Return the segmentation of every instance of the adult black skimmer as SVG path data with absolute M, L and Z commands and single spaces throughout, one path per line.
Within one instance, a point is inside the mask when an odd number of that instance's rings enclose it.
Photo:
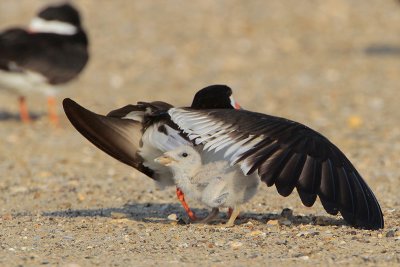
M 382 211 L 373 193 L 361 176 L 344 154 L 326 138 L 319 133 L 299 123 L 286 119 L 244 110 L 225 109 L 222 107 L 207 109 L 207 102 L 199 109 L 195 107 L 187 108 L 175 108 L 164 102 L 140 103 L 122 108 L 103 116 L 90 112 L 69 99 L 65 99 L 63 103 L 67 116 L 78 131 L 99 148 L 117 159 L 135 168 L 164 185 L 174 185 L 173 176 L 168 168 L 153 161 L 164 153 L 183 145 L 193 145 L 198 147 L 204 164 L 215 161 L 226 160 L 234 171 L 238 172 L 246 180 L 248 175 L 257 174 L 259 178 L 269 186 L 275 185 L 280 195 L 287 196 L 296 188 L 304 205 L 310 207 L 315 203 L 317 195 L 328 213 L 335 215 L 340 212 L 344 219 L 352 226 L 370 229 L 383 228 L 384 223 Z M 191 210 L 186 207 L 189 215 Z
M 32 92 L 42 92 L 48 96 L 49 117 L 53 123 L 57 123 L 58 117 L 55 108 L 55 100 L 54 95 L 59 87 L 77 76 L 84 68 L 89 58 L 88 51 L 88 40 L 85 32 L 82 27 L 79 12 L 70 4 L 64 4 L 55 6 L 49 6 L 38 13 L 37 17 L 33 19 L 27 29 L 17 28 L 11 28 L 0 33 L 0 89 L 4 88 L 19 94 L 20 112 L 21 120 L 25 122 L 31 121 L 25 101 L 25 94 Z
M 175 185 L 170 169 L 166 167 L 154 162 L 154 159 L 160 156 L 165 152 L 170 150 L 182 144 L 189 144 L 191 143 L 181 136 L 177 130 L 175 125 L 167 118 L 154 115 L 159 111 L 164 112 L 173 106 L 170 104 L 158 101 L 149 103 L 140 102 L 136 105 L 128 105 L 119 109 L 112 111 L 106 116 L 100 115 L 89 111 L 70 99 L 66 98 L 63 102 L 64 110 L 69 120 L 78 131 L 91 142 L 100 149 L 116 159 L 136 169 L 156 181 L 161 187 Z M 222 85 L 213 85 L 202 89 L 196 93 L 191 106 L 192 109 L 197 110 L 210 108 L 217 109 L 229 109 L 240 107 L 234 100 L 232 96 L 232 91 L 229 87 Z M 191 219 L 196 220 L 195 216 L 186 203 L 182 191 L 177 187 L 177 196 Z
M 218 215 L 220 207 L 226 207 L 232 209 L 229 220 L 226 224 L 227 228 L 233 226 L 235 220 L 239 214 L 240 210 L 240 205 L 246 203 L 256 194 L 260 180 L 258 176 L 254 173 L 243 179 L 243 174 L 230 167 L 229 162 L 224 159 L 204 164 L 200 153 L 192 146 L 184 145 L 170 151 L 166 152 L 161 156 L 155 159 L 156 162 L 169 167 L 172 171 L 174 180 L 176 184 L 190 199 L 194 199 L 203 203 L 212 209 L 208 216 L 199 222 L 207 223 Z

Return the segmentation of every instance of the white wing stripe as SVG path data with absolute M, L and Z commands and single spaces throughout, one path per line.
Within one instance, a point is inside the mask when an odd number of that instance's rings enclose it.
M 227 139 L 226 141 L 221 143 L 216 149 L 215 152 L 217 152 L 221 150 L 235 142 L 235 140 L 231 139 Z
M 220 135 L 212 141 L 206 144 L 205 146 L 209 145 L 209 146 L 208 150 L 211 151 L 216 148 L 220 146 L 222 141 L 226 141 L 227 139 L 230 140 L 230 137 L 224 134 L 222 135 Z
M 260 136 L 259 136 L 257 137 L 246 144 L 245 144 L 238 148 L 239 149 L 235 151 L 235 153 L 231 156 L 230 161 L 233 163 L 230 165 L 234 165 L 243 153 L 247 152 L 247 151 L 255 146 L 264 139 Z M 254 137 L 253 135 L 252 137 Z
M 228 148 L 226 152 L 224 154 L 224 158 L 229 158 L 236 150 L 240 148 L 241 145 L 245 143 L 250 139 L 253 137 L 251 136 L 248 137 L 240 141 L 235 143 L 235 144 Z
M 257 145 L 264 139 L 264 135 L 258 136 L 251 135 L 243 139 L 243 136 L 238 135 L 233 137 L 231 133 L 234 133 L 237 128 L 235 125 L 225 123 L 199 112 L 176 108 L 169 109 L 170 118 L 186 133 L 187 133 L 190 140 L 195 140 L 196 145 L 203 144 L 203 151 L 211 151 L 215 149 L 216 152 L 225 148 L 227 149 L 224 154 L 224 158 L 230 161 L 230 165 L 234 165 L 243 154 Z M 250 170 L 251 166 L 243 161 L 241 165 L 242 170 L 246 173 Z

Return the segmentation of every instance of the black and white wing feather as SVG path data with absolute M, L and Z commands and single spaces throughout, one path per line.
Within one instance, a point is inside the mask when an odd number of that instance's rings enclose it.
M 340 150 L 326 138 L 317 132 L 299 123 L 282 118 L 267 115 L 243 110 L 194 110 L 186 108 L 173 108 L 168 111 L 173 122 L 197 145 L 204 145 L 203 149 L 208 151 L 223 152 L 224 157 L 232 165 L 238 164 L 246 176 L 257 171 L 261 179 L 269 186 L 275 185 L 279 193 L 284 196 L 288 196 L 296 188 L 304 205 L 312 207 L 318 195 L 326 212 L 335 215 L 340 212 L 346 221 L 355 226 L 371 229 L 383 228 L 384 224 L 381 208 L 372 191 L 352 164 Z

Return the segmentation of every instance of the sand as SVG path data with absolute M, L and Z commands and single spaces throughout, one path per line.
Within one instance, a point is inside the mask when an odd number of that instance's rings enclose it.
M 17 97 L 2 90 L 0 96 L 0 266 L 173 266 L 182 263 L 186 266 L 288 266 L 335 265 L 392 266 L 400 264 L 400 141 L 399 85 L 400 81 L 400 4 L 395 1 L 359 0 L 293 1 L 110 1 L 86 0 L 73 2 L 81 9 L 90 38 L 91 61 L 80 77 L 58 94 L 61 125 L 56 129 L 50 125 L 46 116 L 46 98 L 40 95 L 27 96 L 30 110 L 39 117 L 29 126 L 17 121 Z M 376 231 L 359 230 L 346 225 L 340 216 L 328 216 L 319 203 L 309 209 L 302 205 L 296 192 L 286 198 L 279 196 L 274 187 L 262 186 L 254 199 L 243 207 L 244 211 L 234 228 L 224 228 L 225 213 L 212 225 L 186 224 L 186 216 L 175 196 L 174 188 L 158 189 L 150 179 L 101 152 L 80 135 L 68 122 L 60 104 L 63 98 L 70 97 L 86 107 L 101 114 L 130 103 L 139 101 L 162 100 L 178 106 L 189 105 L 195 92 L 201 88 L 218 82 L 233 87 L 235 99 L 246 109 L 289 118 L 303 123 L 321 132 L 333 141 L 351 160 L 375 193 L 384 213 L 385 229 Z M 21 0 L 0 2 L 0 29 L 26 24 L 38 9 L 49 1 Z M 199 215 L 205 215 L 208 209 L 189 201 Z

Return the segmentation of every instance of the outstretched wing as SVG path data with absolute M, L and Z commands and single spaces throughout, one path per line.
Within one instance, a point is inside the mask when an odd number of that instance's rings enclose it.
M 74 101 L 66 97 L 63 102 L 64 111 L 72 124 L 83 136 L 100 149 L 116 159 L 126 164 L 135 168 L 148 176 L 153 178 L 153 171 L 143 166 L 143 159 L 138 155 L 142 134 L 142 125 L 140 122 L 132 120 L 128 120 L 100 115 L 90 111 L 84 108 Z
M 275 185 L 280 195 L 287 196 L 296 188 L 304 205 L 312 207 L 318 195 L 326 212 L 334 215 L 340 212 L 345 220 L 352 225 L 372 229 L 383 228 L 384 224 L 382 212 L 380 206 L 371 190 L 351 163 L 341 151 L 326 138 L 317 132 L 299 123 L 281 118 L 243 110 L 195 110 L 180 108 L 172 108 L 168 111 L 173 122 L 177 124 L 197 145 L 204 144 L 204 150 L 222 152 L 231 165 L 239 164 L 244 174 L 248 175 L 257 171 L 261 179 L 269 186 Z

